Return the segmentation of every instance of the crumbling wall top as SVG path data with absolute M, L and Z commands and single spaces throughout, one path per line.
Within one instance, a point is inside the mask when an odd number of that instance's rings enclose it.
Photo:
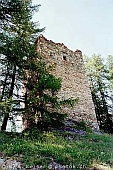
M 71 53 L 75 53 L 75 55 L 77 55 L 78 57 L 78 55 L 82 56 L 82 51 L 77 49 L 75 50 L 77 51 L 73 51 L 67 48 L 67 46 L 66 46 L 62 43 L 56 43 L 51 40 L 46 39 L 42 34 L 37 38 L 36 43 L 50 44 L 50 45 L 63 50 L 66 51 L 70 52 Z

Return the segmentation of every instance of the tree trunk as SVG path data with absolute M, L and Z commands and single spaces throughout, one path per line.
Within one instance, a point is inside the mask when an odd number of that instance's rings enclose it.
M 7 74 L 6 72 L 5 80 L 4 81 L 3 88 L 0 100 L 2 103 L 2 101 L 4 94 L 6 85 L 7 79 L 9 72 L 9 70 Z
M 13 98 L 13 93 L 15 80 L 16 69 L 16 65 L 14 63 L 14 67 L 13 72 L 11 85 L 9 94 L 8 98 L 9 100 L 12 96 Z M 9 116 L 9 114 L 10 110 L 9 112 L 4 114 L 3 122 L 1 128 L 1 130 L 6 130 L 8 120 Z
M 108 115 L 108 110 L 107 103 L 105 97 L 104 91 L 102 89 L 102 85 L 100 81 L 98 81 L 99 89 L 101 95 L 103 107 L 103 110 L 104 114 Z
M 97 120 L 99 122 L 99 126 L 101 124 L 101 120 L 100 116 L 101 114 L 100 105 L 98 101 L 97 102 L 97 97 L 94 91 L 93 90 L 91 91 L 93 102 L 95 107 L 95 111 Z

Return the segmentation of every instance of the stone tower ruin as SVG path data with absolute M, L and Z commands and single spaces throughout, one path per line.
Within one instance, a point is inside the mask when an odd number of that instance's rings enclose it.
M 62 86 L 61 90 L 58 95 L 61 99 L 67 99 L 71 97 L 75 98 L 78 97 L 79 99 L 78 104 L 76 104 L 73 108 L 67 107 L 63 107 L 63 112 L 64 112 L 68 113 L 70 118 L 77 120 L 75 121 L 80 121 L 84 120 L 87 124 L 91 124 L 92 128 L 97 129 L 98 127 L 95 111 L 90 89 L 88 83 L 88 78 L 87 78 L 85 70 L 83 61 L 82 52 L 79 50 L 74 51 L 70 50 L 62 43 L 55 43 L 50 40 L 48 40 L 42 35 L 37 38 L 36 44 L 37 42 L 37 51 L 43 56 L 47 63 L 51 64 L 55 63 L 56 65 L 54 73 L 57 77 L 61 77 L 62 79 Z

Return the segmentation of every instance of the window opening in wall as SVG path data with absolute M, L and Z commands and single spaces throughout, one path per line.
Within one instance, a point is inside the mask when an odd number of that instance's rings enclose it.
M 67 60 L 66 57 L 67 56 L 63 56 L 63 60 L 67 61 L 65 60 Z
M 54 54 L 50 53 L 50 57 L 54 56 L 52 55 Z

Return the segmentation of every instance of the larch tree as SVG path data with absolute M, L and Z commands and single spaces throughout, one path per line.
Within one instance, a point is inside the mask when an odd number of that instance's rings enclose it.
M 1 102 L 0 106 L 1 110 L 2 122 L 1 130 L 6 130 L 7 124 L 10 117 L 14 118 L 15 114 L 20 110 L 26 123 L 26 128 L 30 128 L 37 121 L 41 126 L 50 125 L 56 125 L 59 121 L 59 125 L 61 123 L 65 116 L 59 112 L 61 105 L 68 104 L 71 106 L 78 100 L 76 99 L 69 99 L 64 101 L 60 101 L 57 96 L 57 92 L 61 89 L 61 79 L 56 77 L 52 75 L 50 70 L 51 66 L 48 67 L 42 57 L 38 54 L 36 50 L 36 46 L 35 42 L 37 37 L 44 29 L 39 29 L 36 25 L 32 20 L 32 16 L 35 11 L 37 11 L 39 6 L 32 6 L 32 0 L 23 1 L 25 0 L 7 0 L 1 2 L 1 18 L 0 16 L 1 22 L 0 28 L 1 30 L 0 37 L 1 41 L 0 45 L 1 67 L 2 67 L 1 80 L 1 99 L 0 97 Z M 21 95 L 18 90 L 21 89 L 22 85 L 24 85 L 25 93 Z M 21 102 L 25 103 L 25 107 L 23 109 L 23 113 L 19 107 Z
M 109 113 L 109 106 L 108 102 L 109 90 L 109 79 L 108 81 L 109 72 L 100 55 L 95 55 L 95 54 L 90 58 L 85 57 L 85 64 L 87 72 L 87 73 L 89 80 L 90 87 L 92 95 L 93 103 L 94 101 L 95 110 L 98 122 L 99 122 L 100 129 L 101 129 L 107 132 L 111 132 L 112 130 L 112 122 L 111 117 Z
M 109 82 L 109 93 L 108 97 L 110 105 L 109 103 L 109 110 L 113 116 L 113 56 L 111 55 L 110 54 L 107 58 L 106 65 L 108 69 L 109 74 L 108 78 Z
M 17 108 L 14 107 L 16 107 L 20 104 L 21 98 L 20 94 L 18 94 L 19 89 L 22 83 L 24 75 L 24 64 L 29 57 L 30 56 L 32 56 L 35 51 L 35 47 L 34 42 L 36 38 L 42 30 L 42 29 L 37 28 L 35 24 L 32 21 L 32 15 L 34 11 L 38 10 L 38 6 L 32 6 L 32 1 L 28 0 L 29 1 L 18 0 L 20 1 L 12 0 L 8 0 L 4 1 L 1 1 L 0 7 L 1 9 L 1 14 L 0 21 L 1 19 L 0 31 L 1 29 L 0 37 L 1 41 L 0 45 L 1 67 L 2 67 L 1 80 L 0 87 L 1 85 L 1 99 L 0 97 L 1 103 L 0 105 L 1 109 L 1 115 L 3 118 L 2 127 L 1 125 L 1 130 L 6 130 L 7 123 L 11 113 Z
M 58 98 L 58 93 L 61 88 L 61 78 L 58 78 L 52 74 L 52 71 L 54 67 L 54 65 L 47 65 L 46 62 L 43 57 L 37 56 L 37 58 L 33 60 L 33 58 L 26 64 L 26 68 L 27 74 L 25 87 L 26 91 L 25 94 L 26 98 L 25 105 L 25 113 L 23 116 L 23 129 L 28 129 L 34 126 L 36 126 L 39 128 L 47 130 L 49 126 L 50 127 L 58 127 L 62 125 L 65 118 L 66 118 L 66 114 L 62 113 L 62 106 L 67 105 L 71 107 L 78 101 L 78 98 L 72 99 L 74 98 L 70 98 L 66 100 L 60 100 L 60 98 Z

